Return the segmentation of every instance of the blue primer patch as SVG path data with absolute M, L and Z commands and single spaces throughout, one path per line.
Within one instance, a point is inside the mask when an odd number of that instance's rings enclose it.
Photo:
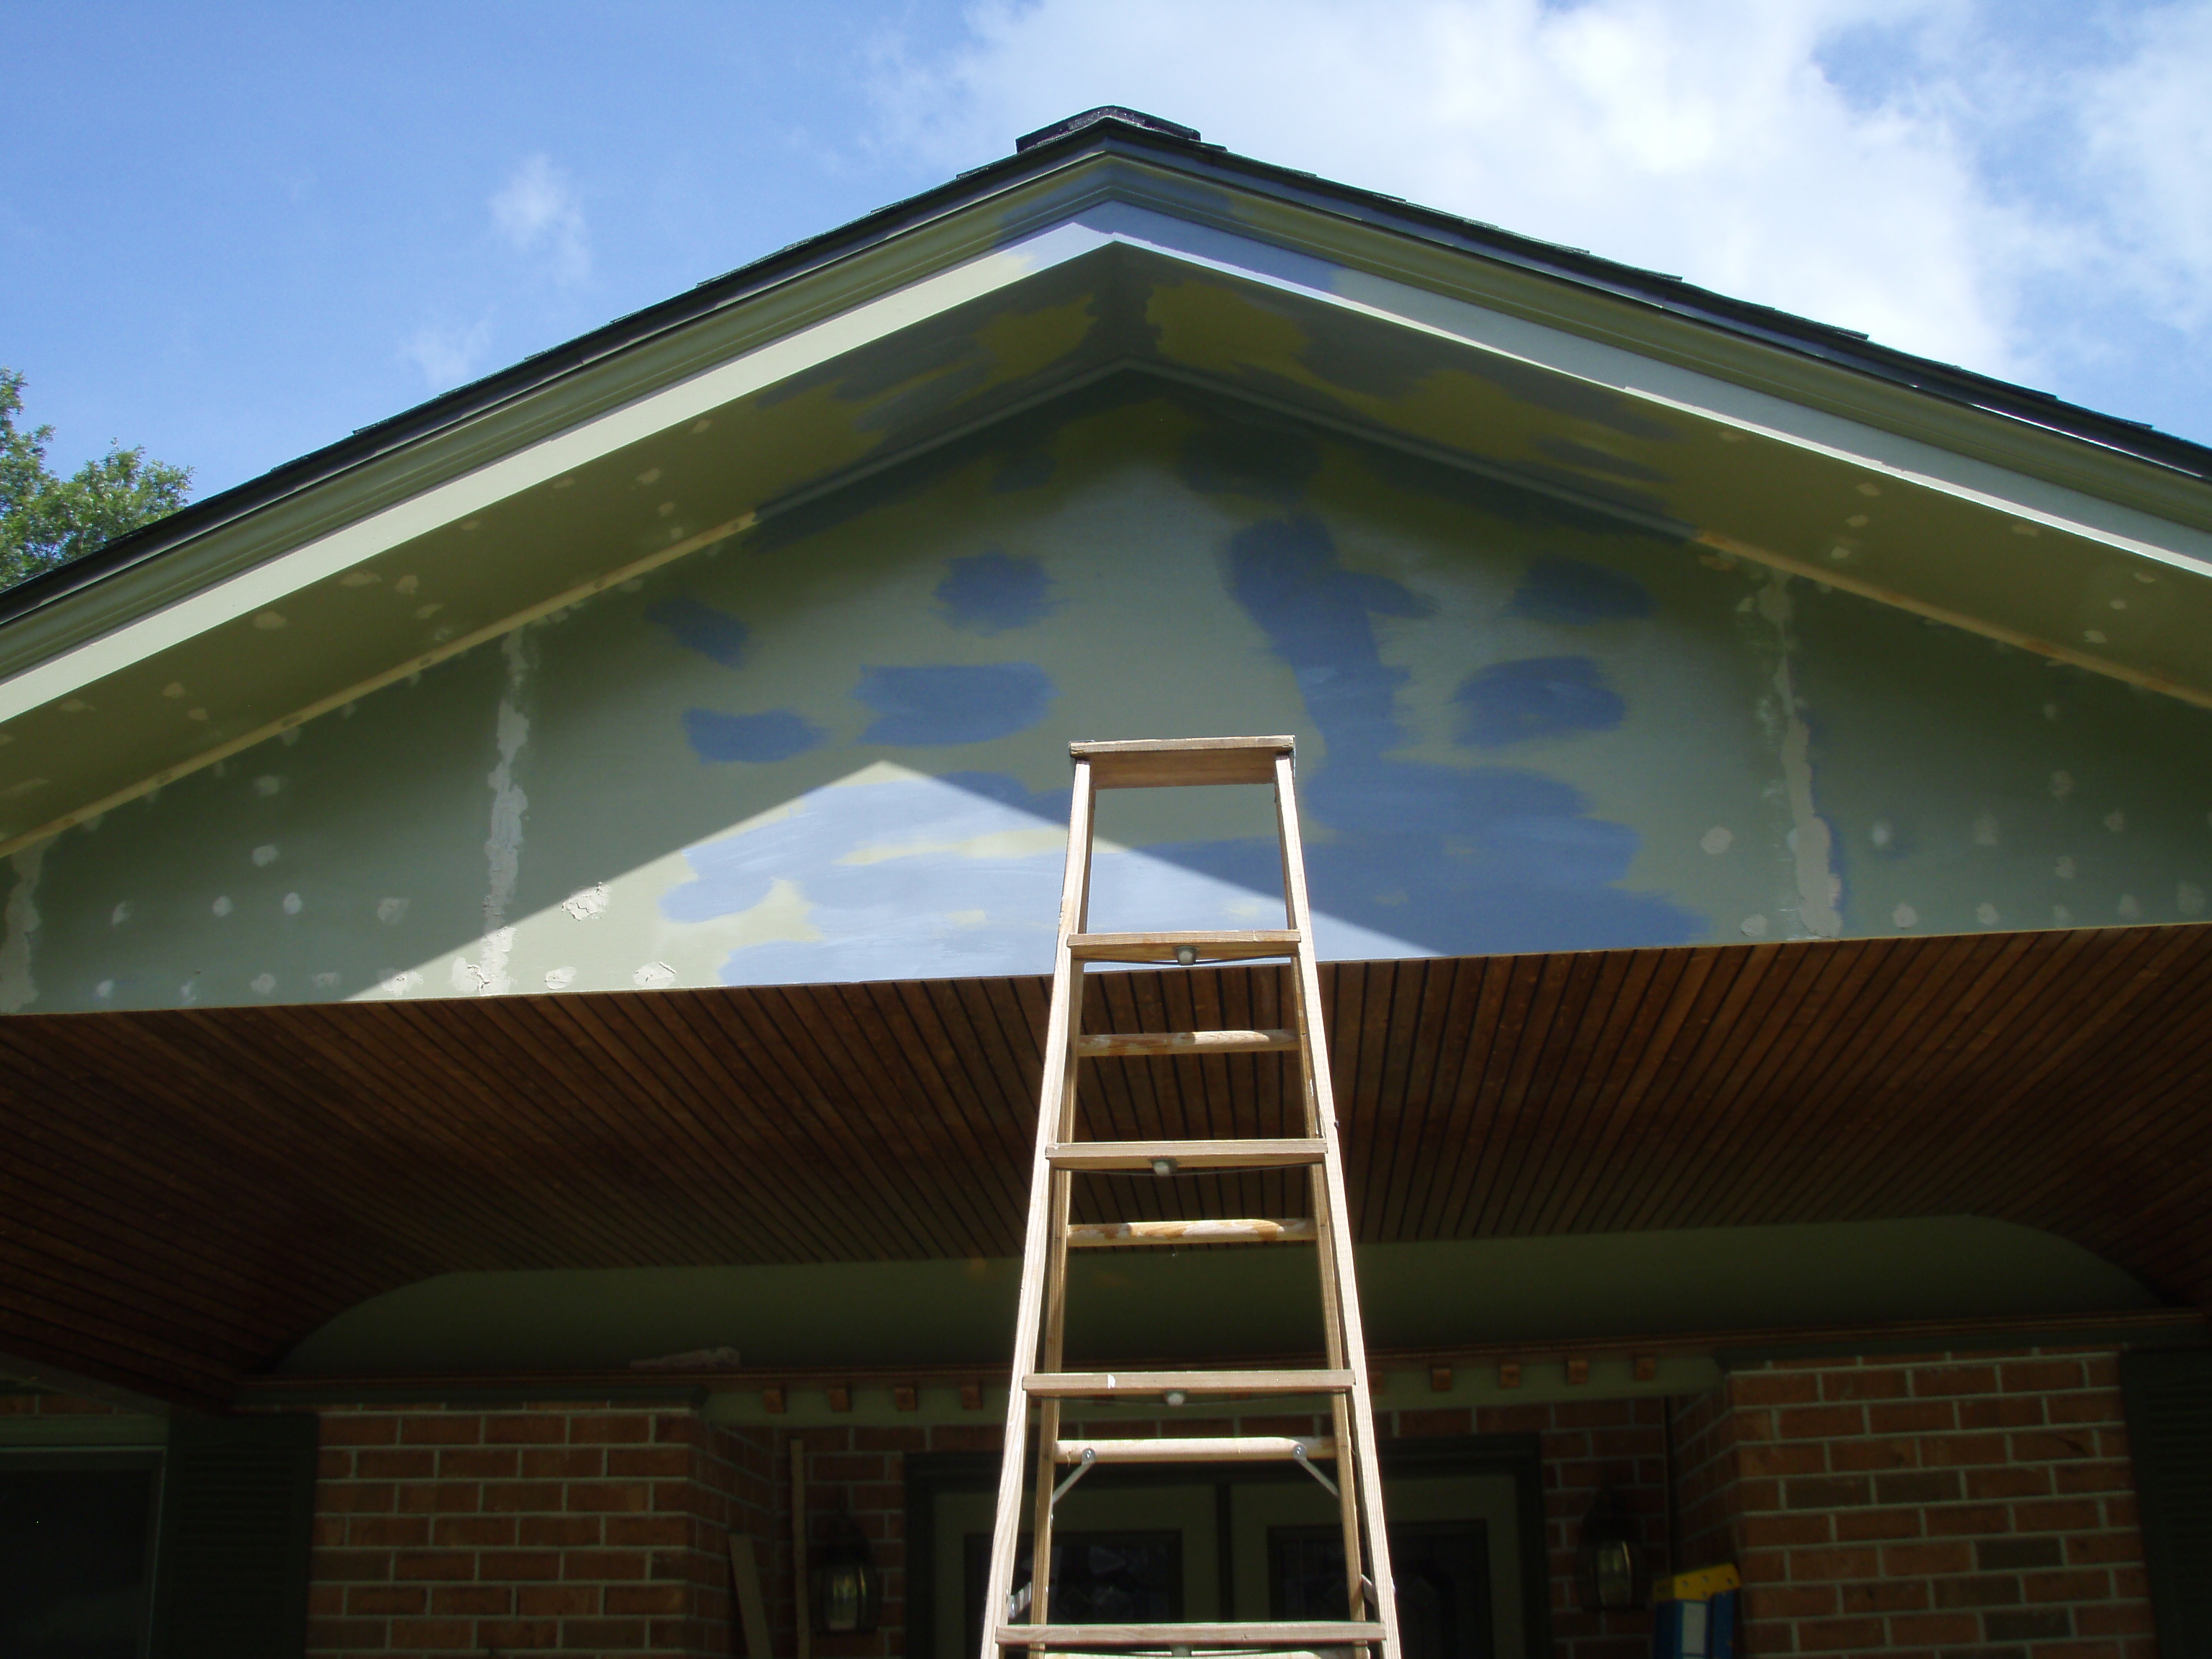
M 860 736 L 863 742 L 902 746 L 948 745 L 981 742 L 1014 734 L 1042 722 L 1056 690 L 1044 670 L 1033 664 L 1009 663 L 994 665 L 865 668 L 856 696 L 878 716 Z
M 1648 589 L 1632 578 L 1607 568 L 1565 557 L 1544 556 L 1533 560 L 1507 606 L 1511 613 L 1531 620 L 1567 625 L 1584 625 L 1614 620 L 1643 618 L 1651 615 L 1655 605 Z
M 1620 693 L 1607 683 L 1599 665 L 1586 656 L 1558 656 L 1498 662 L 1468 676 L 1453 695 L 1461 712 L 1455 735 L 1459 744 L 1491 748 L 1577 732 L 1607 731 L 1619 726 L 1626 716 L 1626 704 Z
M 1344 569 L 1325 526 L 1301 516 L 1251 526 L 1228 544 L 1231 592 L 1291 667 L 1327 744 L 1327 760 L 1301 780 L 1302 811 L 1333 834 L 1308 842 L 1308 861 L 1314 906 L 1344 928 L 1409 939 L 1439 955 L 1671 944 L 1705 936 L 1707 923 L 1661 897 L 1620 890 L 1638 848 L 1631 828 L 1587 816 L 1586 803 L 1573 787 L 1531 769 L 1496 766 L 1455 768 L 1387 758 L 1407 737 L 1394 707 L 1404 673 L 1382 663 L 1370 617 L 1427 615 L 1428 602 L 1396 582 Z M 1563 560 L 1540 562 L 1607 577 L 1616 587 L 1568 587 L 1618 608 L 1629 600 L 1649 611 L 1649 595 L 1626 579 Z M 1181 854 L 1200 868 L 1216 863 L 1249 882 L 1249 851 L 1226 844 L 1210 855 Z
M 708 657 L 724 666 L 733 668 L 740 666 L 750 633 L 744 621 L 688 596 L 672 596 L 649 605 L 645 613 L 647 619 L 666 629 L 680 645 Z
M 696 708 L 684 711 L 683 723 L 687 738 L 696 752 L 707 761 L 765 763 L 783 760 L 822 745 L 827 732 L 792 710 L 779 710 L 749 715 L 735 715 Z
M 1054 608 L 1048 595 L 1052 582 L 1040 562 L 1034 558 L 1012 556 L 995 550 L 948 562 L 948 574 L 933 592 L 951 623 L 992 635 L 1039 621 Z

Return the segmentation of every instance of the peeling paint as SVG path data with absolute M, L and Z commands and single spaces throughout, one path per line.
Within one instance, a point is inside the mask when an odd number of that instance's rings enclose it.
M 1758 593 L 1759 614 L 1775 627 L 1777 662 L 1772 681 L 1782 736 L 1779 754 L 1792 829 L 1789 839 L 1795 872 L 1799 920 L 1804 932 L 1818 938 L 1837 938 L 1844 927 L 1839 908 L 1840 879 L 1833 872 L 1831 859 L 1832 836 L 1829 825 L 1815 809 L 1810 757 L 1811 736 L 1794 683 L 1790 624 L 1793 610 L 1787 574 L 1776 570 Z
M 513 989 L 507 967 L 515 933 L 507 919 L 520 878 L 527 797 L 516 781 L 516 762 L 530 732 L 530 721 L 520 708 L 529 667 L 525 631 L 516 629 L 502 641 L 502 653 L 507 666 L 506 692 L 499 703 L 495 728 L 499 762 L 485 780 L 493 793 L 489 834 L 484 845 L 489 867 L 489 884 L 483 904 L 483 929 L 475 962 L 456 957 L 451 970 L 454 988 L 464 994 L 503 994 Z
M 15 877 L 3 912 L 0 912 L 0 1012 L 16 1012 L 37 1000 L 38 990 L 33 974 L 32 936 L 40 927 L 40 918 L 35 898 L 49 843 L 41 842 L 15 853 L 9 860 Z

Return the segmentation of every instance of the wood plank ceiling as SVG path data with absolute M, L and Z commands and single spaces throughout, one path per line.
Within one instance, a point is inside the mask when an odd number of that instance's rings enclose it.
M 185 1401 L 218 1401 L 326 1319 L 368 1297 L 445 1271 L 1009 1255 L 1018 1251 L 1046 982 L 1017 978 L 14 1017 L 0 1034 L 0 1354 Z M 1322 974 L 1360 1238 L 1413 1240 L 1978 1213 L 2057 1232 L 2191 1303 L 2212 1301 L 2212 924 L 2176 927 L 1334 964 Z M 1183 1135 L 1227 1120 L 1246 1133 L 1285 1128 L 1284 1056 L 1084 1061 L 1088 1132 L 1108 1138 Z M 1281 1024 L 1276 967 L 1094 974 L 1084 1021 L 1089 1030 Z M 1085 1219 L 1302 1212 L 1299 1188 L 1277 1174 L 1164 1183 L 1145 1177 L 1085 1182 Z

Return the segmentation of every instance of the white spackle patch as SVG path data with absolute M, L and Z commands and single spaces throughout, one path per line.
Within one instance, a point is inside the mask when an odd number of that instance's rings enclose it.
M 212 914 L 218 917 L 226 917 L 232 914 L 234 908 L 233 901 L 227 896 L 220 896 L 213 901 L 211 908 Z
M 2059 706 L 2055 702 L 2045 702 L 2042 710 L 2044 716 L 2047 720 L 2055 720 L 2059 717 L 2060 710 Z M 2070 789 L 2072 781 L 2069 779 L 2068 783 Z M 2054 775 L 2054 778 L 2063 775 Z
M 15 853 L 9 861 L 15 875 L 3 911 L 0 911 L 0 1012 L 15 1012 L 33 1003 L 38 994 L 33 974 L 31 941 L 41 921 L 35 900 L 46 842 L 41 842 Z
M 577 976 L 577 969 L 572 966 L 562 966 L 548 970 L 544 976 L 544 988 L 551 993 L 563 990 L 574 982 Z
M 97 983 L 94 988 L 94 994 L 97 1000 L 105 1001 L 112 999 L 114 989 L 114 981 L 111 979 L 104 979 Z
M 389 925 L 395 925 L 404 920 L 409 909 L 410 899 L 404 897 L 386 897 L 379 900 L 375 913 L 379 921 Z
M 2183 881 L 2177 886 L 2176 908 L 2180 915 L 2192 917 L 2202 914 L 2205 906 L 2206 895 L 2203 888 L 2190 882 Z
M 983 926 L 988 920 L 988 913 L 981 909 L 963 909 L 946 913 L 945 920 L 955 927 L 966 928 Z
M 1893 828 L 1887 820 L 1875 820 L 1869 829 L 1869 841 L 1877 848 L 1887 848 L 1893 839 Z
M 677 504 L 672 501 L 659 502 L 656 508 L 657 516 L 664 518 L 670 516 L 675 512 Z
M 273 775 L 263 775 L 253 779 L 253 787 L 256 794 L 263 798 L 273 797 L 281 792 L 283 786 L 283 777 Z
M 526 635 L 520 629 L 507 634 L 501 647 L 507 669 L 507 685 L 495 717 L 496 764 L 485 780 L 493 794 L 489 835 L 485 845 L 489 878 L 483 908 L 483 929 L 475 963 L 457 957 L 452 972 L 455 988 L 467 994 L 504 994 L 513 988 L 507 969 L 515 933 L 507 921 L 519 881 L 527 797 L 515 781 L 515 763 L 527 738 L 531 725 L 520 706 L 527 676 Z
M 1765 915 L 1753 915 L 1743 919 L 1740 925 L 1741 933 L 1747 938 L 1757 939 L 1765 937 L 1768 933 L 1770 923 Z
M 600 883 L 577 891 L 563 901 L 561 907 L 572 920 L 585 921 L 599 916 L 605 911 L 610 901 L 610 894 L 605 884 Z
M 665 988 L 673 984 L 677 978 L 676 970 L 665 962 L 653 961 L 640 966 L 632 975 L 632 983 L 638 988 L 653 989 Z
M 374 584 L 381 580 L 380 574 L 373 570 L 356 570 L 346 572 L 339 580 L 341 586 L 357 588 Z
M 1997 821 L 1993 815 L 1984 814 L 1976 819 L 1972 827 L 1972 842 L 1976 846 L 1994 847 L 1999 844 L 1999 828 Z
M 252 988 L 257 994 L 266 995 L 272 994 L 276 988 L 276 980 L 273 974 L 265 971 L 257 975 L 250 983 Z
M 2054 925 L 2060 927 L 2072 926 L 2073 919 L 2069 908 L 2063 904 L 2057 904 L 2053 907 L 2052 915 Z
M 339 982 L 340 976 L 336 971 L 320 971 L 313 975 L 312 983 L 318 989 L 334 988 Z
M 1893 924 L 1899 928 L 1909 928 L 1917 925 L 1919 919 L 1917 913 L 1912 906 L 1901 901 L 1894 908 L 1892 917 Z
M 112 908 L 111 914 L 111 926 L 119 927 L 131 919 L 132 913 L 132 906 L 128 901 L 117 903 Z
M 2094 645 L 2103 645 L 2108 642 L 2106 636 L 2102 631 L 2095 629 L 2084 630 L 2083 638 L 2085 642 Z
M 416 607 L 413 613 L 415 619 L 421 621 L 426 621 L 436 616 L 443 608 L 443 602 L 429 602 Z
M 198 722 L 206 722 L 210 717 L 208 709 L 202 708 L 194 708 L 187 711 L 187 718 Z
M 2126 822 L 2124 811 L 2116 809 L 2103 819 L 2104 825 L 2110 832 L 2118 833 L 2124 832 Z
M 1728 851 L 1733 842 L 1733 832 L 1724 826 L 1717 825 L 1711 828 L 1701 836 L 1698 843 L 1702 850 L 1709 855 L 1718 856 Z
M 2117 912 L 2124 920 L 2133 921 L 2140 919 L 2142 913 L 2141 904 L 2132 894 L 2124 894 L 2118 902 Z
M 251 855 L 253 864 L 258 867 L 265 867 L 275 861 L 279 857 L 279 848 L 274 844 L 264 844 L 254 848 Z
M 394 584 L 394 591 L 402 596 L 411 596 L 419 588 L 419 579 L 416 574 L 410 574 L 401 576 Z
M 282 745 L 288 747 L 295 746 L 301 739 L 301 729 L 295 726 L 284 730 L 279 736 L 279 741 Z
M 2070 880 L 2075 878 L 2076 874 L 2075 860 L 2069 855 L 2062 855 L 2055 861 L 2054 874 L 2058 878 Z
M 280 904 L 284 915 L 298 915 L 303 908 L 303 902 L 301 895 L 297 891 L 286 893 Z
M 252 620 L 252 624 L 256 629 L 266 631 L 274 631 L 288 627 L 288 620 L 282 613 L 273 611 L 264 611 L 256 615 Z
M 2075 781 L 2069 774 L 2063 769 L 2051 773 L 2049 781 L 2049 790 L 2054 799 L 2063 801 L 2072 793 Z M 2055 705 L 2046 708 L 2046 715 L 2055 717 Z
M 102 812 L 94 812 L 81 820 L 78 828 L 88 833 L 96 832 L 101 826 L 105 820 L 106 814 Z
M 1832 836 L 1829 826 L 1814 808 L 1809 750 L 1811 735 L 1795 694 L 1790 627 L 1792 613 L 1787 574 L 1777 570 L 1758 592 L 1759 613 L 1775 627 L 1778 658 L 1772 683 L 1784 726 L 1780 757 L 1792 823 L 1791 836 L 1801 924 L 1807 933 L 1823 938 L 1840 937 L 1843 923 L 1833 896 L 1838 890 L 1831 859 Z
M 380 978 L 377 988 L 392 998 L 403 997 L 421 988 L 424 982 L 421 973 L 412 970 L 389 970 Z
M 173 682 L 163 688 L 161 695 L 165 698 L 174 700 L 182 698 L 186 693 L 186 689 L 181 682 Z
M 1063 829 L 1044 826 L 1037 828 L 994 832 L 963 841 L 915 842 L 901 844 L 879 844 L 856 848 L 836 860 L 840 865 L 865 866 L 895 859 L 945 855 L 986 860 L 1024 858 L 1059 850 L 1066 845 L 1066 833 Z M 1102 841 L 1101 850 L 1111 850 L 1111 844 Z
M 662 476 L 662 470 L 656 465 L 636 476 L 636 483 L 642 486 L 648 486 L 658 482 Z
M 2000 914 L 1994 904 L 1984 902 L 1978 907 L 1975 913 L 1976 918 L 1980 924 L 1986 927 L 1994 927 L 2000 921 Z

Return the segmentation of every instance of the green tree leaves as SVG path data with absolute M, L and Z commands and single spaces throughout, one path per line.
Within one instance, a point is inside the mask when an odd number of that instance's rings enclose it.
M 46 465 L 46 452 L 53 433 L 50 425 L 23 431 L 17 423 L 25 376 L 0 368 L 0 588 L 81 556 L 182 507 L 189 492 L 191 469 L 148 459 L 143 447 L 125 450 L 118 445 L 64 480 Z

